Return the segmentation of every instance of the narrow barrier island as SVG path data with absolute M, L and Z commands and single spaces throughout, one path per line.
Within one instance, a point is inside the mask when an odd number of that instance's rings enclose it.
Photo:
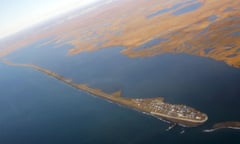
M 233 129 L 240 130 L 240 121 L 228 121 L 226 122 L 222 122 L 214 124 L 211 129 L 204 130 L 203 132 L 212 132 L 222 129 Z
M 160 97 L 156 98 L 126 98 L 121 96 L 121 92 L 120 91 L 113 93 L 106 93 L 99 89 L 92 88 L 85 84 L 78 84 L 67 78 L 63 76 L 44 68 L 31 64 L 16 64 L 6 60 L 1 60 L 6 64 L 12 66 L 29 67 L 41 72 L 47 75 L 57 79 L 75 88 L 88 93 L 107 100 L 127 107 L 153 116 L 165 121 L 176 124 L 186 127 L 192 127 L 197 126 L 202 124 L 208 120 L 208 116 L 206 114 L 199 111 L 191 107 L 184 105 L 171 104 L 164 102 L 164 98 Z

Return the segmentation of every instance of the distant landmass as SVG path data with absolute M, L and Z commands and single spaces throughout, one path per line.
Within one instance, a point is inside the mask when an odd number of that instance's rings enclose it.
M 226 0 L 222 1 L 216 0 L 207 1 L 203 0 L 189 0 L 173 1 L 161 0 L 157 1 L 141 0 L 137 2 L 133 0 L 117 0 L 119 1 L 109 2 L 101 5 L 89 7 L 87 11 L 80 10 L 67 14 L 23 32 L 19 36 L 11 37 L 5 41 L 0 43 L 0 56 L 3 57 L 16 50 L 21 49 L 30 44 L 43 39 L 52 38 L 51 42 L 59 45 L 70 44 L 74 46 L 65 54 L 69 56 L 76 55 L 83 52 L 89 51 L 89 52 L 113 46 L 121 46 L 125 47 L 121 53 L 131 58 L 138 57 L 148 57 L 165 53 L 183 53 L 212 58 L 216 60 L 223 61 L 232 66 L 236 67 L 240 67 L 240 45 L 239 41 L 240 35 L 240 20 L 239 16 L 240 4 L 239 0 Z

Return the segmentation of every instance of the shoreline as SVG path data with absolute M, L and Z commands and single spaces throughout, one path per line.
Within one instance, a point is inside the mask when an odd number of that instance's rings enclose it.
M 202 130 L 204 131 L 202 132 L 207 132 L 207 133 L 211 132 L 215 132 L 215 131 L 223 129 L 227 129 L 240 130 L 240 121 L 229 121 L 225 122 L 222 122 L 214 124 L 211 129 Z
M 231 129 L 236 130 L 240 130 L 240 127 L 227 127 L 223 128 L 209 129 L 203 130 L 203 132 L 208 133 L 213 132 L 224 129 Z
M 70 79 L 66 78 L 63 76 L 44 68 L 31 64 L 16 64 L 6 60 L 2 60 L 6 65 L 22 67 L 28 67 L 36 70 L 47 75 L 65 83 L 66 84 L 72 87 L 87 93 L 96 97 L 98 97 L 106 100 L 109 102 L 113 103 L 141 112 L 145 114 L 150 115 L 159 119 L 159 117 L 162 121 L 166 121 L 170 123 L 175 123 L 181 126 L 192 127 L 194 127 L 202 124 L 208 120 L 208 116 L 205 114 L 193 108 L 183 105 L 178 105 L 165 103 L 163 98 L 162 97 L 154 98 L 136 99 L 138 98 L 126 98 L 121 96 L 121 94 L 115 95 L 114 93 L 112 94 L 107 93 L 99 89 L 92 88 L 85 84 L 79 84 L 74 82 Z M 183 110 L 188 112 L 182 112 Z M 195 114 L 195 116 L 191 115 Z

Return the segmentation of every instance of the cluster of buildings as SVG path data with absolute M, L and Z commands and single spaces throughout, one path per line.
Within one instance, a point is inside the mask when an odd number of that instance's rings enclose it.
M 195 120 L 199 120 L 203 119 L 203 117 L 200 112 L 192 108 L 188 107 L 184 105 L 177 105 L 169 104 L 162 101 L 164 100 L 158 99 L 147 100 L 143 99 L 136 99 L 135 101 L 138 107 L 140 107 L 145 110 L 149 112 L 164 114 L 170 116 L 189 119 Z

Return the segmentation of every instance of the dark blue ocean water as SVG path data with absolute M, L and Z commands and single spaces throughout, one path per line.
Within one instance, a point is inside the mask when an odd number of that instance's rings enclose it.
M 91 86 L 103 89 L 104 91 L 111 92 L 121 89 L 125 97 L 152 97 L 163 96 L 168 102 L 180 104 L 186 104 L 196 108 L 208 114 L 209 120 L 207 123 L 199 127 L 186 129 L 186 133 L 180 134 L 182 128 L 178 127 L 170 132 L 164 131 L 169 125 L 152 117 L 118 105 L 110 103 L 70 87 L 61 82 L 29 68 L 7 66 L 0 64 L 1 81 L 0 96 L 0 141 L 3 143 L 25 143 L 23 144 L 32 143 L 70 143 L 93 144 L 97 143 L 101 144 L 110 143 L 148 144 L 163 143 L 230 143 L 239 143 L 240 132 L 232 130 L 223 130 L 212 133 L 203 133 L 202 131 L 217 122 L 233 120 L 240 120 L 239 110 L 240 106 L 240 70 L 229 66 L 224 63 L 210 59 L 184 54 L 167 54 L 146 58 L 139 58 L 131 59 L 119 53 L 123 47 L 108 48 L 94 52 L 87 52 L 71 57 L 66 56 L 66 51 L 73 46 L 67 45 L 56 48 L 55 44 L 50 44 L 44 47 L 38 48 L 39 43 L 35 43 L 8 56 L 9 60 L 19 63 L 32 63 L 49 69 L 72 79 L 76 82 L 85 83 Z

